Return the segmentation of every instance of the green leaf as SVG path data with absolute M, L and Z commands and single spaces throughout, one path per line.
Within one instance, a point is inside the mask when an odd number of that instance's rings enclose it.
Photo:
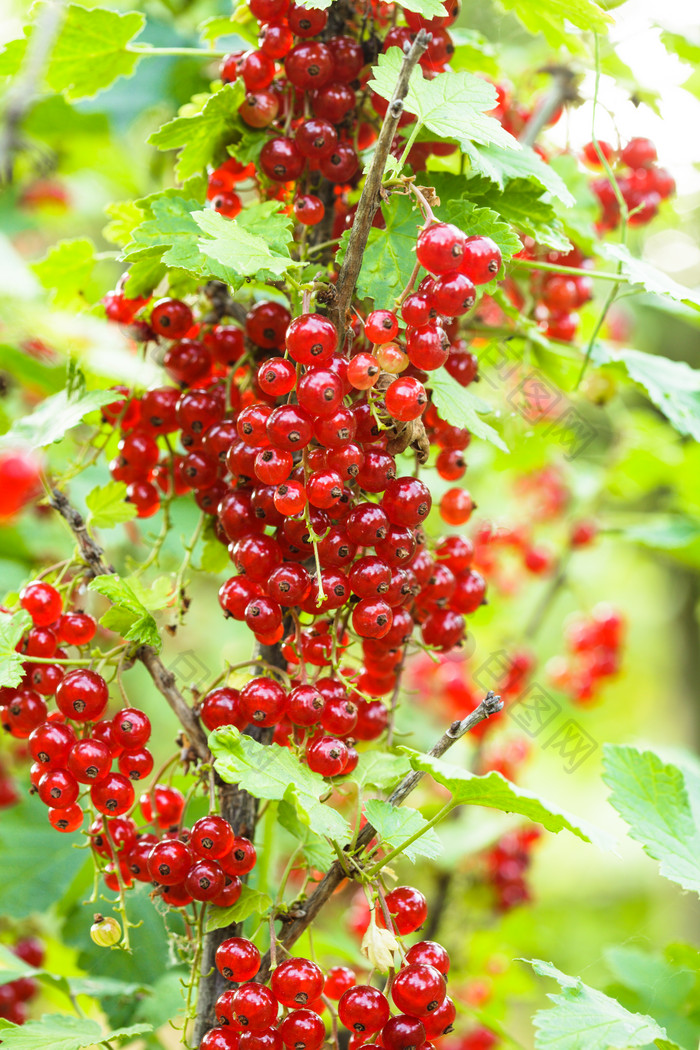
M 40 1020 L 31 1019 L 21 1026 L 13 1025 L 2 1030 L 2 1040 L 3 1050 L 36 1050 L 40 1047 L 49 1047 L 53 1050 L 81 1050 L 109 1040 L 120 1041 L 153 1031 L 152 1026 L 147 1024 L 139 1024 L 105 1033 L 99 1023 L 88 1018 L 79 1018 L 71 1015 L 55 1014 L 44 1014 Z
M 454 139 L 465 147 L 475 142 L 485 145 L 493 143 L 508 149 L 521 150 L 520 145 L 494 118 L 486 115 L 486 111 L 494 109 L 496 105 L 495 87 L 487 81 L 468 72 L 442 72 L 430 80 L 424 80 L 421 69 L 412 74 L 404 105 L 407 112 L 414 114 L 419 122 L 440 138 Z M 394 47 L 379 56 L 368 87 L 388 101 L 392 98 L 403 60 L 401 48 Z
M 236 142 L 228 147 L 228 153 L 243 164 L 255 163 L 259 167 L 259 158 L 263 147 L 269 139 L 269 135 L 246 126 L 241 122 L 242 126 L 239 136 Z
M 362 753 L 352 779 L 357 783 L 360 794 L 368 785 L 383 790 L 395 788 L 406 773 L 410 772 L 411 766 L 405 755 L 399 755 L 381 751 L 368 751 Z
M 384 845 L 392 847 L 400 846 L 402 842 L 424 829 L 428 823 L 419 811 L 405 806 L 393 806 L 384 800 L 370 799 L 365 804 L 364 808 L 367 819 L 373 825 Z M 434 859 L 442 853 L 442 844 L 434 829 L 428 828 L 420 837 L 404 848 L 403 853 L 413 864 L 421 857 Z
M 88 519 L 88 525 L 97 528 L 110 528 L 130 520 L 136 516 L 137 512 L 135 505 L 126 501 L 127 486 L 124 482 L 112 481 L 94 489 L 85 497 L 85 502 L 90 512 Z
M 602 257 L 620 264 L 621 273 L 633 283 L 640 284 L 650 293 L 668 297 L 675 301 L 681 302 L 695 310 L 700 312 L 700 295 L 675 281 L 646 261 L 634 257 L 624 245 L 599 241 L 596 246 L 598 252 Z
M 63 95 L 69 101 L 92 97 L 109 86 L 121 76 L 131 76 L 140 58 L 138 51 L 128 51 L 128 44 L 142 31 L 146 17 L 138 12 L 120 13 L 100 7 L 88 8 L 74 4 L 68 4 L 45 71 L 46 82 L 52 90 Z M 25 40 L 11 42 L 0 55 L 0 74 L 16 74 L 23 59 L 27 41 L 35 30 L 35 25 L 25 26 Z M 33 5 L 31 13 L 35 24 L 40 21 L 46 8 L 44 3 Z
M 241 889 L 241 895 L 232 906 L 225 908 L 210 906 L 207 913 L 206 932 L 242 922 L 253 914 L 264 915 L 272 905 L 272 898 L 267 894 L 244 884 Z
M 16 687 L 22 679 L 24 673 L 23 668 L 23 656 L 14 650 L 25 631 L 31 627 L 31 618 L 24 609 L 12 614 L 0 610 L 0 686 Z
M 286 272 L 293 264 L 286 243 L 283 251 L 278 251 L 275 240 L 280 223 L 275 221 L 276 216 L 268 212 L 272 244 L 262 234 L 262 226 L 256 223 L 256 215 L 247 217 L 248 208 L 238 219 L 228 219 L 212 210 L 194 212 L 192 217 L 205 235 L 198 243 L 211 275 L 233 285 L 248 277 L 277 278 Z M 280 207 L 274 202 L 268 202 L 273 204 L 273 211 Z M 265 209 L 265 204 L 257 207 Z M 253 232 L 259 228 L 261 233 Z M 249 211 L 256 210 L 254 205 Z
M 86 305 L 84 290 L 90 279 L 95 265 L 94 246 L 90 240 L 85 238 L 70 240 L 64 240 L 51 247 L 44 258 L 31 267 L 44 288 L 50 290 L 53 302 L 59 307 Z
M 695 519 L 678 515 L 662 515 L 652 516 L 646 515 L 642 521 L 619 530 L 619 534 L 627 540 L 639 543 L 648 548 L 664 551 L 675 552 L 685 551 L 694 547 L 700 540 L 700 525 Z M 700 554 L 700 547 L 696 553 Z
M 149 217 L 132 230 L 132 238 L 125 248 L 124 257 L 140 259 L 143 251 L 149 259 L 152 250 L 163 249 L 159 254 L 161 262 L 167 266 L 181 267 L 199 273 L 202 261 L 197 244 L 201 232 L 191 215 L 202 206 L 196 201 L 165 193 L 150 202 L 148 209 Z
M 213 43 L 222 36 L 236 35 L 237 31 L 237 25 L 230 17 L 224 16 L 215 16 L 207 19 L 198 25 L 198 31 L 203 41 L 207 43 Z
M 642 845 L 646 853 L 659 862 L 660 873 L 685 888 L 700 893 L 700 777 L 689 769 L 666 763 L 651 750 L 641 751 L 632 747 L 606 744 L 604 748 L 604 781 L 611 790 L 610 802 L 630 828 L 630 836 Z
M 43 447 L 59 441 L 88 414 L 115 398 L 113 391 L 106 389 L 81 392 L 67 388 L 39 403 L 32 412 L 16 421 L 8 432 L 0 437 L 0 447 L 10 447 L 23 446 L 33 448 Z
M 614 999 L 586 985 L 578 978 L 570 977 L 543 960 L 526 960 L 538 975 L 552 978 L 559 983 L 562 994 L 548 994 L 548 998 L 556 1005 L 551 1008 L 538 1011 L 532 1020 L 536 1029 L 535 1050 L 623 1050 L 666 1039 L 666 1032 L 651 1017 L 630 1012 Z
M 278 804 L 277 815 L 278 824 L 291 834 L 295 841 L 296 848 L 300 848 L 309 867 L 322 871 L 328 870 L 336 855 L 325 839 L 315 834 L 313 830 L 304 824 L 298 817 L 295 808 L 288 802 L 283 800 Z
M 105 212 L 110 218 L 110 222 L 103 228 L 102 233 L 106 240 L 121 247 L 125 245 L 130 241 L 133 231 L 143 220 L 144 215 L 142 210 L 133 199 L 109 203 L 105 207 Z
M 649 1010 L 653 1010 L 656 1015 L 661 1011 L 665 1013 L 678 1011 L 689 996 L 696 983 L 697 974 L 692 970 L 675 966 L 660 955 L 627 946 L 615 946 L 605 950 L 605 962 L 618 983 L 638 994 Z
M 463 148 L 469 157 L 472 171 L 475 175 L 482 175 L 503 189 L 514 179 L 534 180 L 542 189 L 550 193 L 568 207 L 575 203 L 574 198 L 560 175 L 531 149 L 523 148 L 517 151 L 510 149 L 502 149 L 498 145 L 480 146 L 462 144 Z
M 498 0 L 505 10 L 513 12 L 531 34 L 537 36 L 542 35 L 552 48 L 566 47 L 570 49 L 576 40 L 566 28 L 568 22 L 580 30 L 605 33 L 614 20 L 593 0 L 538 0 L 537 4 L 529 0 Z
M 136 298 L 149 296 L 167 274 L 167 268 L 162 262 L 158 249 L 154 249 L 152 253 L 142 256 L 131 263 L 128 272 L 128 278 L 124 287 L 124 292 L 127 297 Z
M 401 5 L 404 10 L 408 10 L 416 13 L 427 19 L 444 16 L 446 12 L 444 5 L 438 0 L 405 0 Z
M 85 852 L 74 849 L 73 844 L 79 836 L 63 835 L 59 838 L 46 819 L 46 809 L 36 795 L 23 799 L 16 805 L 3 811 L 0 827 L 0 879 L 3 887 L 2 900 L 3 914 L 17 920 L 49 911 L 61 898 L 86 860 Z M 17 857 L 22 857 L 22 879 L 17 878 Z
M 370 231 L 357 284 L 357 295 L 360 299 L 369 298 L 385 304 L 398 297 L 410 279 L 415 263 L 415 246 L 419 226 L 422 220 L 411 199 L 407 196 L 395 194 L 381 207 L 387 228 L 383 230 L 372 227 Z M 347 246 L 349 230 L 343 234 L 337 257 L 339 264 L 343 260 Z
M 143 603 L 138 598 L 129 583 L 117 574 L 98 576 L 89 583 L 88 588 L 101 594 L 109 599 L 112 605 L 99 621 L 103 626 L 118 633 L 127 641 L 133 641 L 140 645 L 149 645 L 159 651 L 163 643 L 154 618 Z
M 462 386 L 450 375 L 443 368 L 430 374 L 428 385 L 432 393 L 432 399 L 442 419 L 454 426 L 467 429 L 475 436 L 489 442 L 505 452 L 509 451 L 507 447 L 496 430 L 479 417 L 493 411 L 491 406 Z
M 662 412 L 677 431 L 700 441 L 700 370 L 692 369 L 685 361 L 673 361 L 661 355 L 654 355 L 632 349 L 619 349 L 598 342 L 594 348 L 592 359 L 598 364 L 620 363 L 625 369 L 630 379 L 644 387 L 654 405 Z
M 289 750 L 276 744 L 262 745 L 233 727 L 224 727 L 211 734 L 209 741 L 217 772 L 225 782 L 237 784 L 259 799 L 286 800 L 292 805 L 303 824 L 320 834 L 335 838 L 348 838 L 349 824 L 336 810 L 318 801 L 329 792 L 329 784 L 323 777 L 303 766 Z
M 245 90 L 241 81 L 231 84 L 227 84 L 209 97 L 201 111 L 193 115 L 181 116 L 173 119 L 151 135 L 148 141 L 160 150 L 181 149 L 175 175 L 181 180 L 199 172 L 209 164 L 217 162 L 237 127 L 237 111 L 245 96 Z
M 401 746 L 398 750 L 408 755 L 413 768 L 429 774 L 450 791 L 456 804 L 473 804 L 521 815 L 534 822 L 542 824 L 546 830 L 557 833 L 565 829 L 584 841 L 592 843 L 605 850 L 613 850 L 616 841 L 606 832 L 533 793 L 512 783 L 495 771 L 483 776 L 477 776 L 460 767 Z

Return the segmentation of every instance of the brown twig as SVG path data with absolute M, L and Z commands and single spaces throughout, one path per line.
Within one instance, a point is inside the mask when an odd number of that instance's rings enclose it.
M 404 106 L 404 100 L 408 92 L 411 74 L 428 46 L 431 36 L 421 29 L 411 46 L 405 54 L 394 91 L 385 116 L 355 215 L 344 260 L 338 275 L 336 286 L 337 298 L 334 310 L 336 324 L 343 342 L 346 325 L 346 315 L 361 267 L 363 256 L 374 217 L 380 204 L 380 190 L 386 163 Z
M 519 140 L 523 146 L 531 147 L 535 144 L 540 133 L 549 123 L 557 111 L 564 102 L 574 102 L 579 98 L 576 83 L 576 76 L 571 69 L 566 66 L 551 66 L 539 71 L 551 74 L 552 78 L 552 87 L 537 106 L 519 136 Z
M 308 899 L 300 899 L 289 906 L 287 913 L 295 916 L 294 920 L 287 923 L 278 938 L 278 943 L 288 949 L 298 940 L 339 886 L 347 876 L 341 861 L 335 861 Z M 432 757 L 440 757 L 471 729 L 482 721 L 501 710 L 503 705 L 501 699 L 490 691 L 474 711 L 464 719 L 453 722 L 427 754 Z M 413 771 L 406 775 L 386 800 L 392 805 L 399 806 L 415 788 L 425 774 L 421 771 Z M 355 845 L 347 844 L 343 850 L 347 853 L 360 853 L 376 836 L 376 829 L 367 822 L 360 832 Z M 264 982 L 269 975 L 271 959 L 267 952 L 255 981 Z
M 153 646 L 144 645 L 137 648 L 134 655 L 146 668 L 157 689 L 166 700 L 181 724 L 187 736 L 189 746 L 201 761 L 208 762 L 211 758 L 205 734 L 198 719 L 176 686 L 175 676 L 162 662 Z M 82 556 L 93 577 L 112 574 L 115 570 L 104 559 L 102 549 L 90 534 L 82 516 L 72 505 L 63 492 L 53 488 L 50 503 L 67 523 L 77 542 Z

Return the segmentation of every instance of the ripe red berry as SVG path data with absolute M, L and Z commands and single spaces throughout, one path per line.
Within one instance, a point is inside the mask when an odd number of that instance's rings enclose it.
M 421 892 L 412 887 L 398 887 L 386 895 L 386 904 L 397 932 L 402 936 L 409 933 L 413 932 L 421 926 L 427 917 L 427 901 Z M 380 912 L 377 920 L 383 925 L 383 918 Z
M 152 310 L 149 323 L 151 328 L 156 334 L 173 340 L 180 339 L 189 331 L 193 324 L 193 315 L 189 306 L 180 300 L 168 298 L 164 298 L 155 303 Z
M 317 965 L 308 959 L 300 958 L 290 958 L 281 963 L 273 972 L 271 982 L 272 991 L 281 1004 L 286 1007 L 293 1009 L 318 999 L 323 990 L 324 979 L 322 972 Z
M 93 804 L 98 811 L 108 816 L 119 816 L 127 812 L 133 806 L 135 799 L 134 789 L 130 780 L 120 773 L 108 773 L 105 777 L 93 785 L 90 793 Z
M 275 1023 L 278 1011 L 278 1003 L 272 992 L 263 985 L 252 983 L 245 983 L 234 992 L 231 1002 L 234 1025 L 241 1030 L 249 1029 L 258 1032 L 271 1027 Z
M 280 1025 L 278 1030 L 281 1035 L 285 1045 L 290 1050 L 319 1050 L 326 1037 L 325 1025 L 321 1018 L 311 1009 L 300 1009 L 291 1011 Z
M 451 224 L 435 223 L 421 231 L 418 237 L 416 251 L 418 262 L 430 272 L 436 274 L 442 274 L 458 269 L 463 256 L 466 237 L 458 228 Z
M 402 1013 L 390 1018 L 383 1028 L 381 1033 L 382 1045 L 388 1050 L 417 1050 L 418 1047 L 425 1046 L 426 1035 L 423 1021 L 416 1016 Z
M 110 772 L 113 755 L 108 746 L 101 741 L 90 738 L 86 738 L 75 743 L 68 754 L 66 767 L 76 780 L 85 784 L 97 782 Z
M 314 740 L 307 746 L 306 757 L 309 769 L 325 777 L 334 777 L 342 774 L 348 759 L 347 746 L 340 740 L 335 737 L 325 736 Z
M 79 722 L 94 722 L 101 719 L 108 701 L 108 692 L 105 680 L 97 673 L 88 669 L 78 668 L 66 673 L 56 691 L 56 702 L 59 709 L 67 718 Z
M 472 236 L 466 238 L 463 257 L 459 268 L 461 273 L 465 275 L 476 285 L 484 284 L 496 277 L 501 267 L 502 261 L 502 254 L 500 248 L 491 238 L 484 236 Z
M 427 394 L 423 385 L 415 377 L 398 377 L 390 384 L 385 393 L 385 403 L 387 411 L 392 418 L 404 422 L 416 419 L 423 413 L 428 402 Z
M 333 356 L 338 340 L 338 334 L 334 325 L 326 318 L 318 314 L 305 314 L 292 321 L 287 330 L 285 338 L 286 347 L 291 356 L 299 363 L 307 365 L 319 365 L 327 361 Z
M 231 848 L 234 838 L 233 830 L 227 820 L 220 816 L 213 814 L 200 818 L 192 827 L 189 839 L 189 845 L 193 852 L 202 857 L 218 859 L 224 856 Z
M 340 999 L 338 1006 L 338 1014 L 341 1021 L 346 1028 L 359 1033 L 371 1033 L 379 1031 L 388 1021 L 390 1010 L 388 1001 L 384 995 L 376 989 L 367 985 L 357 985 L 345 992 Z
M 446 984 L 444 975 L 430 964 L 410 963 L 397 973 L 391 985 L 391 992 L 394 1003 L 400 1011 L 419 1017 L 434 1011 L 444 999 L 446 994 Z
M 20 604 L 30 615 L 35 626 L 48 626 L 59 620 L 62 612 L 62 601 L 60 593 L 50 584 L 43 581 L 36 581 L 26 585 L 20 592 Z
M 149 718 L 143 711 L 133 708 L 125 708 L 118 712 L 112 720 L 112 732 L 113 740 L 121 747 L 127 749 L 134 749 L 147 743 L 151 733 L 151 724 Z

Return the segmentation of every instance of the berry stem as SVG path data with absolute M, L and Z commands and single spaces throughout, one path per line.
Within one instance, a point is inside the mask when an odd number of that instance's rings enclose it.
M 367 878 L 374 878 L 380 873 L 382 869 L 396 857 L 402 854 L 408 846 L 419 839 L 423 834 L 443 820 L 458 804 L 451 800 L 443 806 L 434 817 L 429 820 L 422 828 L 385 855 L 372 867 L 366 871 Z
M 620 282 L 620 273 L 591 270 L 581 268 L 564 266 L 537 260 L 521 259 L 515 257 L 510 266 L 558 273 L 567 276 L 585 276 L 590 278 L 616 282 Z M 631 283 L 628 278 L 623 277 L 622 280 Z

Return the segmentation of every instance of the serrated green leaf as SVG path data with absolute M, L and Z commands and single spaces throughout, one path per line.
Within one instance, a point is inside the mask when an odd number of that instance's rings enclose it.
M 595 363 L 608 365 L 618 363 L 624 367 L 630 379 L 644 387 L 651 401 L 662 412 L 677 431 L 700 441 L 700 370 L 692 369 L 685 361 L 674 361 L 661 355 L 650 354 L 632 349 L 621 349 L 600 343 L 594 347 L 592 359 Z
M 538 975 L 555 979 L 560 985 L 563 994 L 548 994 L 548 998 L 556 1005 L 551 1008 L 538 1011 L 532 1020 L 536 1029 L 535 1050 L 623 1050 L 666 1039 L 666 1033 L 652 1017 L 630 1012 L 614 999 L 584 984 L 581 980 L 564 974 L 549 963 L 535 959 L 527 961 Z
M 60 440 L 87 415 L 115 398 L 112 390 L 95 390 L 78 393 L 67 388 L 39 403 L 31 413 L 17 420 L 9 430 L 0 439 L 0 447 L 14 447 L 21 446 L 36 448 L 47 446 Z
M 491 443 L 503 451 L 508 452 L 508 448 L 494 428 L 479 417 L 484 414 L 493 412 L 491 406 L 462 386 L 443 368 L 430 374 L 427 384 L 432 393 L 432 399 L 442 419 L 454 426 L 467 429 L 475 436 Z
M 671 1012 L 678 1012 L 696 984 L 697 973 L 692 970 L 674 965 L 661 955 L 628 946 L 615 946 L 605 950 L 605 961 L 617 983 L 637 993 L 647 1008 L 658 1017 Z
M 60 241 L 49 249 L 45 257 L 31 266 L 43 287 L 51 292 L 51 298 L 57 307 L 66 307 L 78 304 L 85 305 L 84 289 L 91 277 L 95 264 L 95 252 L 93 243 L 87 238 Z
M 136 595 L 129 583 L 116 574 L 98 576 L 89 583 L 88 588 L 101 594 L 109 599 L 112 605 L 102 617 L 99 622 L 104 626 L 119 633 L 125 640 L 152 646 L 159 652 L 162 642 L 155 619 Z
M 370 231 L 357 284 L 357 295 L 359 299 L 368 298 L 380 303 L 389 304 L 391 300 L 399 296 L 411 276 L 415 263 L 415 245 L 421 217 L 408 196 L 395 194 L 381 209 L 387 227 L 383 230 L 373 227 Z M 346 231 L 342 237 L 337 256 L 338 263 L 343 262 L 350 231 Z
M 198 173 L 210 163 L 217 163 L 237 126 L 237 111 L 245 96 L 245 90 L 241 81 L 226 85 L 209 97 L 200 112 L 193 115 L 174 118 L 150 136 L 148 141 L 160 150 L 181 149 L 175 175 L 181 180 Z
M 293 806 L 287 800 L 281 800 L 278 806 L 277 813 L 278 823 L 294 837 L 296 848 L 301 849 L 308 866 L 324 872 L 329 868 L 335 857 L 333 850 L 325 839 L 319 836 L 299 819 Z
M 368 820 L 376 830 L 379 837 L 384 845 L 394 848 L 398 847 L 407 839 L 420 832 L 422 836 L 403 848 L 403 855 L 414 864 L 420 856 L 433 860 L 442 853 L 442 843 L 433 828 L 425 829 L 428 823 L 419 811 L 405 806 L 393 806 L 384 800 L 370 799 L 365 803 L 364 810 Z
M 660 873 L 685 888 L 700 894 L 700 778 L 688 769 L 665 762 L 652 751 L 616 745 L 604 745 L 604 781 L 611 790 L 610 802 L 630 827 L 630 837 L 641 843 L 646 853 L 659 862 Z
M 233 905 L 227 908 L 221 908 L 210 905 L 207 912 L 206 929 L 207 933 L 220 928 L 244 921 L 253 914 L 264 915 L 272 905 L 272 898 L 267 894 L 244 884 L 241 889 L 241 895 Z
M 486 115 L 486 111 L 494 109 L 496 105 L 495 87 L 487 81 L 467 72 L 442 72 L 430 80 L 424 80 L 420 69 L 413 72 L 404 104 L 406 111 L 415 115 L 418 121 L 439 138 L 454 139 L 464 146 L 475 142 L 485 145 L 494 143 L 506 149 L 521 150 L 520 145 L 494 118 Z M 392 98 L 403 60 L 401 48 L 394 47 L 379 56 L 373 71 L 373 79 L 368 86 L 387 101 Z
M 408 755 L 413 768 L 429 774 L 450 791 L 456 804 L 473 804 L 518 814 L 544 826 L 546 830 L 557 833 L 565 829 L 584 841 L 592 843 L 605 850 L 612 850 L 616 842 L 608 833 L 584 820 L 569 813 L 556 804 L 510 782 L 499 773 L 494 771 L 482 776 L 475 775 L 460 767 L 401 746 L 399 751 Z
M 130 264 L 128 272 L 128 277 L 124 287 L 124 292 L 127 297 L 136 298 L 149 296 L 167 274 L 167 268 L 162 261 L 159 249 L 155 248 L 150 252 L 141 256 Z
M 596 246 L 599 255 L 607 259 L 619 263 L 621 271 L 632 283 L 641 284 L 647 291 L 657 295 L 666 296 L 695 310 L 700 312 L 700 296 L 689 288 L 681 285 L 649 263 L 634 257 L 624 245 L 600 241 Z
M 14 650 L 25 631 L 31 627 L 31 619 L 25 609 L 13 614 L 0 611 L 0 686 L 16 687 L 22 679 L 24 673 L 23 668 L 23 656 Z
M 136 51 L 129 51 L 128 46 L 141 31 L 145 23 L 145 16 L 138 12 L 120 13 L 100 7 L 88 8 L 70 3 L 66 8 L 45 69 L 45 80 L 49 87 L 70 101 L 93 97 L 120 77 L 132 75 L 141 55 Z M 31 8 L 33 23 L 25 27 L 25 39 L 11 42 L 0 55 L 0 74 L 16 74 L 26 53 L 26 45 L 47 6 L 40 2 Z
M 498 145 L 478 146 L 471 144 L 463 144 L 463 148 L 470 160 L 472 173 L 482 175 L 504 189 L 514 179 L 534 180 L 537 184 L 557 198 L 568 207 L 575 204 L 574 198 L 559 174 L 531 149 L 524 147 L 517 151 L 510 149 L 501 149 Z
M 197 243 L 200 236 L 199 227 L 192 217 L 192 213 L 200 209 L 200 203 L 167 193 L 151 200 L 148 205 L 149 217 L 133 229 L 131 239 L 124 249 L 124 257 L 139 259 L 145 249 L 147 259 L 156 248 L 163 248 L 159 259 L 164 265 L 179 267 L 197 272 L 201 269 L 201 258 Z
M 258 167 L 261 150 L 268 140 L 269 142 L 269 135 L 246 126 L 241 122 L 242 127 L 236 142 L 228 147 L 228 153 L 235 158 L 242 164 L 254 163 Z
M 260 276 L 275 278 L 285 273 L 293 264 L 286 244 L 283 252 L 277 250 L 268 242 L 267 237 L 252 231 L 263 228 L 256 225 L 255 214 L 248 218 L 244 212 L 238 219 L 228 219 L 213 210 L 193 212 L 192 217 L 205 235 L 199 239 L 198 244 L 211 275 L 233 285 L 248 277 Z M 271 236 L 275 236 L 275 218 L 270 212 L 268 218 Z
M 198 32 L 204 42 L 209 43 L 213 43 L 221 37 L 237 34 L 237 26 L 231 17 L 223 16 L 212 16 L 201 23 L 198 27 Z
M 567 22 L 583 31 L 605 33 L 614 20 L 593 0 L 538 0 L 537 4 L 528 0 L 498 0 L 502 7 L 514 14 L 533 35 L 543 35 L 549 45 L 554 48 L 565 47 L 572 49 L 577 40 L 567 28 Z
M 144 220 L 144 213 L 134 200 L 130 200 L 112 202 L 104 207 L 105 212 L 110 218 L 110 222 L 103 228 L 102 233 L 106 240 L 121 247 L 125 246 L 131 239 L 133 231 Z
M 2 1030 L 2 1043 L 4 1050 L 35 1050 L 39 1047 L 49 1047 L 53 1050 L 82 1050 L 107 1041 L 120 1041 L 153 1031 L 152 1026 L 147 1024 L 139 1024 L 105 1033 L 99 1023 L 88 1018 L 59 1014 L 45 1014 L 39 1020 L 31 1019 L 21 1026 L 13 1025 Z
M 88 525 L 98 528 L 109 528 L 133 519 L 137 513 L 137 509 L 134 504 L 126 501 L 127 486 L 124 482 L 112 481 L 105 485 L 93 489 L 84 499 L 90 513 L 88 519 Z
M 351 779 L 358 784 L 358 790 L 361 794 L 366 787 L 370 786 L 383 790 L 395 788 L 406 773 L 410 772 L 411 766 L 406 756 L 382 751 L 368 751 L 361 754 L 356 768 Z
M 215 731 L 209 738 L 209 745 L 215 760 L 215 768 L 225 782 L 236 784 L 256 797 L 262 799 L 286 800 L 294 807 L 298 817 L 305 826 L 313 828 L 317 833 L 338 839 L 348 838 L 349 825 L 340 813 L 318 800 L 329 791 L 328 782 L 299 762 L 289 750 L 276 744 L 263 745 L 228 725 Z
M 487 207 L 481 207 L 467 200 L 454 198 L 438 209 L 440 218 L 453 223 L 469 236 L 488 236 L 497 244 L 501 251 L 505 265 L 514 255 L 522 249 L 522 243 L 509 224 L 512 220 L 505 221 L 497 212 Z

